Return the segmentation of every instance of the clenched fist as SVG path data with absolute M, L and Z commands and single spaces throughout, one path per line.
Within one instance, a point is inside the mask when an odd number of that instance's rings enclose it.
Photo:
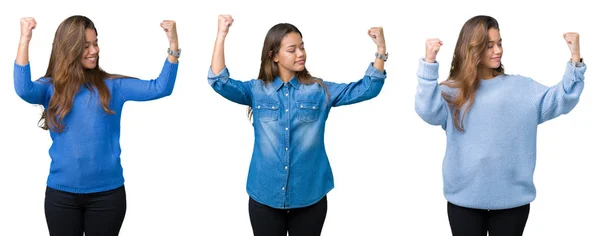
M 572 55 L 579 55 L 580 53 L 579 38 L 579 34 L 575 32 L 567 32 L 569 33 L 564 33 L 563 36 L 566 41 L 570 51 Z
M 231 15 L 219 15 L 218 18 L 218 35 L 221 36 L 226 36 L 228 33 L 229 29 L 231 26 L 234 20 Z
M 444 43 L 440 40 L 436 38 L 432 38 L 434 39 L 427 39 L 426 42 L 426 48 L 425 61 L 429 63 L 432 63 L 436 61 L 436 57 L 438 52 L 439 52 L 440 48 L 443 44 Z
M 386 47 L 384 35 L 382 27 L 373 27 L 368 30 L 368 34 L 372 39 L 379 49 L 380 48 L 385 48 Z
M 20 19 L 21 31 L 21 40 L 28 41 L 30 41 L 32 37 L 32 33 L 33 29 L 35 29 L 37 23 L 33 17 L 25 17 Z
M 174 43 L 178 43 L 178 37 L 176 27 L 176 22 L 171 20 L 165 20 L 160 23 L 161 29 L 162 27 L 165 32 L 169 41 L 169 43 L 173 44 Z

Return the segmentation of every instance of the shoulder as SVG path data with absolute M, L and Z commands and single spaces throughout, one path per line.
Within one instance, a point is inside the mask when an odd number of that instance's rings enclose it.
M 532 84 L 538 84 L 538 82 L 537 82 L 530 77 L 519 74 L 505 74 L 501 75 L 502 79 L 518 87 L 527 88 Z
M 498 76 L 501 77 L 504 79 L 508 80 L 523 81 L 531 80 L 531 78 L 530 77 L 519 74 L 503 74 Z
M 254 88 L 259 88 L 268 86 L 270 83 L 264 81 L 260 79 L 250 79 L 243 82 L 249 85 Z
M 139 78 L 132 77 L 121 75 L 111 75 L 104 79 L 104 83 L 108 85 L 115 85 L 119 86 L 124 82 L 130 80 L 139 80 Z
M 135 77 L 125 75 L 117 74 L 109 74 L 108 73 L 107 78 L 104 79 L 107 80 L 114 80 L 131 79 L 140 79 Z
M 259 79 L 252 79 L 244 81 L 243 81 L 241 85 L 248 88 L 254 93 L 270 93 L 274 90 L 273 86 L 271 82 L 267 82 L 263 80 Z
M 328 87 L 330 86 L 334 86 L 340 84 L 340 83 L 335 82 L 331 81 L 327 81 L 319 77 L 312 77 L 312 81 L 314 81 L 314 83 L 310 84 L 308 84 L 308 86 L 312 86 L 314 85 L 319 86 L 319 84 L 321 84 Z

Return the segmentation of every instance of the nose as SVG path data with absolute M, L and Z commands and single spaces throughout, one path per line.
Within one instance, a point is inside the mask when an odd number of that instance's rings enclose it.
M 502 54 L 502 49 L 499 45 L 495 45 L 494 47 L 494 51 L 492 52 L 496 55 L 498 55 Z
M 92 54 L 91 55 L 97 54 L 98 50 L 99 49 L 95 46 L 91 46 L 90 48 L 89 46 L 88 53 L 88 54 Z
M 305 54 L 304 50 L 296 50 L 297 52 L 297 57 L 302 58 L 306 55 Z

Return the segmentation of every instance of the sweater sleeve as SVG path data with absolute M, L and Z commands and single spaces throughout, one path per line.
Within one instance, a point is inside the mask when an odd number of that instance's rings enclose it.
M 134 78 L 119 78 L 115 83 L 119 92 L 123 97 L 125 101 L 145 101 L 157 99 L 170 95 L 173 91 L 178 69 L 178 63 L 172 63 L 167 60 L 165 60 L 162 70 L 158 78 L 151 80 L 142 80 Z
M 42 105 L 45 99 L 49 84 L 47 81 L 42 81 L 41 79 L 36 81 L 31 81 L 31 72 L 29 63 L 23 66 L 19 65 L 15 61 L 14 68 L 14 88 L 18 96 L 25 101 L 32 104 L 38 104 Z
M 557 117 L 563 114 L 569 113 L 577 104 L 584 87 L 584 74 L 586 70 L 586 66 L 584 63 L 581 67 L 577 67 L 568 61 L 568 63 L 565 72 L 561 81 L 557 84 L 551 87 L 545 86 L 531 79 L 529 80 L 530 90 L 532 91 L 532 95 L 538 110 L 538 124 L 539 124 Z
M 421 59 L 420 58 L 417 74 L 418 81 L 417 90 L 415 98 L 415 111 L 424 121 L 432 125 L 441 125 L 444 129 L 448 116 L 448 107 L 447 103 L 442 96 L 442 90 L 437 80 L 439 77 L 438 73 L 439 65 L 437 62 L 432 63 L 428 63 Z

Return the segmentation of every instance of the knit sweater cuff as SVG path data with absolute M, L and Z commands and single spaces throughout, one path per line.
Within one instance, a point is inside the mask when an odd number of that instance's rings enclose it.
M 433 62 L 434 63 L 429 63 L 424 60 L 424 58 L 420 58 L 422 59 L 419 59 L 419 65 L 418 69 L 417 74 L 418 77 L 426 80 L 437 80 L 439 77 L 438 71 L 439 69 L 439 65 L 437 61 Z
M 573 83 L 574 82 L 580 82 L 584 80 L 584 75 L 587 68 L 586 64 L 584 63 L 583 63 L 578 67 L 573 63 L 570 61 L 568 61 L 567 64 L 566 70 L 567 70 L 565 74 L 569 74 L 575 75 L 571 77 Z

